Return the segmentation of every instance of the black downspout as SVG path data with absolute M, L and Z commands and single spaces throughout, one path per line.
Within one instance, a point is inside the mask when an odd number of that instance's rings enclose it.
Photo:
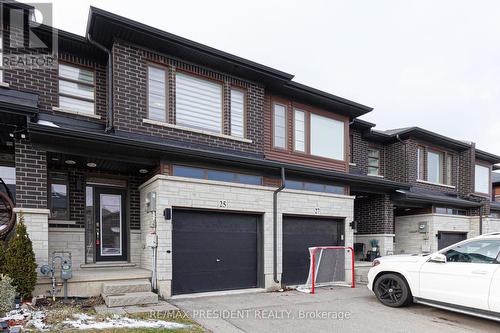
M 277 268 L 277 230 L 278 208 L 278 203 L 277 199 L 278 197 L 278 193 L 282 191 L 285 187 L 285 169 L 283 166 L 281 169 L 281 181 L 282 183 L 280 187 L 273 192 L 273 278 L 275 283 L 281 283 L 278 279 Z
M 106 133 L 110 132 L 114 132 L 113 111 L 113 61 L 112 52 L 108 49 L 99 43 L 95 41 L 91 38 L 90 33 L 87 33 L 87 40 L 92 44 L 108 54 L 107 73 L 107 105 L 106 126 L 105 131 Z
M 479 208 L 479 235 L 482 235 L 483 233 L 483 208 L 482 204 Z

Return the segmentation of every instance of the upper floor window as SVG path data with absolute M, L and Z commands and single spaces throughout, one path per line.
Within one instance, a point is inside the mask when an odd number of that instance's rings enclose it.
M 312 155 L 338 160 L 344 160 L 344 122 L 311 113 L 310 118 L 310 150 Z
M 244 138 L 245 136 L 245 93 L 238 89 L 231 89 L 231 105 L 230 109 L 231 127 L 231 136 L 239 137 Z
M 380 150 L 378 149 L 372 148 L 368 148 L 368 174 L 371 175 L 380 175 Z
M 148 68 L 148 119 L 155 120 L 165 122 L 167 121 L 167 105 L 166 101 L 167 91 L 166 78 L 167 72 L 165 68 L 150 65 Z
M 219 181 L 239 183 L 253 185 L 262 185 L 263 181 L 261 176 L 240 173 L 228 171 L 216 170 L 177 165 L 173 165 L 173 176 L 192 178 L 212 180 Z
M 295 109 L 294 112 L 294 149 L 297 151 L 301 152 L 305 152 L 305 112 L 301 110 Z
M 489 194 L 490 192 L 490 168 L 487 166 L 476 164 L 475 166 L 474 187 L 474 191 L 477 193 Z
M 68 186 L 68 182 L 67 175 L 62 173 L 50 173 L 49 176 L 50 188 L 49 201 L 49 205 L 51 213 L 51 218 L 54 219 L 65 220 L 69 219 L 69 203 Z
M 443 164 L 444 162 L 443 153 L 432 151 L 428 151 L 427 158 L 427 180 L 431 182 L 435 183 L 444 184 L 444 175 L 443 173 L 444 169 Z
M 279 104 L 274 104 L 273 121 L 274 132 L 273 145 L 278 148 L 286 149 L 286 106 Z
M 433 183 L 447 185 L 452 185 L 453 156 L 450 154 L 442 151 L 421 147 L 417 147 L 417 179 L 427 181 Z
M 213 81 L 204 79 L 178 72 L 176 75 L 176 124 L 196 129 L 221 134 L 222 130 L 223 94 L 222 85 Z
M 94 72 L 91 70 L 66 64 L 59 64 L 59 107 L 62 109 L 89 114 L 95 114 L 95 85 Z

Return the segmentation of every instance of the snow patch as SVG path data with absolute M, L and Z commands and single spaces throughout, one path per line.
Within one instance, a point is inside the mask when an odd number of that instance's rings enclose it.
M 140 320 L 117 316 L 101 321 L 95 321 L 95 317 L 84 314 L 76 314 L 72 316 L 76 319 L 63 321 L 63 324 L 68 325 L 81 330 L 94 329 L 103 329 L 126 328 L 148 328 L 157 329 L 161 328 L 170 329 L 178 329 L 185 328 L 189 325 L 159 320 Z

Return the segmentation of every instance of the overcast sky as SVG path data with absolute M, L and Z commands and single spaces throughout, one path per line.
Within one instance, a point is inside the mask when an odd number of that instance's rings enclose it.
M 255 0 L 249 1 L 219 0 L 155 0 L 128 1 L 124 0 L 54 0 L 55 27 L 84 35 L 90 5 L 92 5 L 295 75 L 294 80 L 375 108 L 372 112 L 362 118 L 377 124 L 378 129 L 418 126 L 458 139 L 476 142 L 477 147 L 500 155 L 500 1 L 422 0 L 412 1 L 362 0 L 313 0 L 293 1 Z

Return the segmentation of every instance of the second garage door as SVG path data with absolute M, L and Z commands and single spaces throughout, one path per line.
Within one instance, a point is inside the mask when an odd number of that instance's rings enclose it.
M 258 287 L 260 216 L 256 215 L 213 211 L 189 210 L 177 210 L 173 213 L 172 247 L 173 251 L 172 257 L 173 261 L 172 291 L 174 295 L 180 294 Z
M 306 283 L 309 272 L 310 265 L 309 252 L 309 247 L 322 246 L 333 246 L 342 245 L 341 236 L 343 232 L 343 220 L 308 217 L 284 216 L 283 221 L 283 263 L 282 282 L 286 285 L 297 285 Z

